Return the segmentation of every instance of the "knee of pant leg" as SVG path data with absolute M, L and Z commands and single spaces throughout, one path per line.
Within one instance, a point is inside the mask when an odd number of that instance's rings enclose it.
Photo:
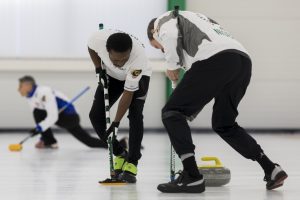
M 229 134 L 231 133 L 230 130 L 231 129 L 235 126 L 234 125 L 230 126 L 226 125 L 223 123 L 217 122 L 220 121 L 213 118 L 212 123 L 212 128 L 215 132 L 224 136 L 227 134 L 231 135 Z
M 216 133 L 220 133 L 225 132 L 223 127 L 221 126 L 217 126 L 216 124 L 212 124 L 212 128 Z
M 186 118 L 181 112 L 172 110 L 168 110 L 162 109 L 162 121 L 164 122 L 169 120 L 170 119 L 186 119 Z
M 240 128 L 239 127 L 237 123 L 232 124 L 234 125 L 213 125 L 213 127 L 212 127 L 215 132 L 224 139 L 224 138 L 235 137 L 233 136 L 237 133 L 236 129 Z
M 213 125 L 212 128 L 214 131 L 220 135 L 224 136 L 228 136 L 231 135 L 230 129 L 233 127 L 223 126 L 219 126 Z

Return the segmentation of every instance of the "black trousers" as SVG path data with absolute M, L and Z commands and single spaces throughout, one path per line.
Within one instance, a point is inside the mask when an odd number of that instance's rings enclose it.
M 148 90 L 149 85 L 150 77 L 146 76 L 142 76 L 141 80 L 139 82 L 139 90 L 135 91 L 131 104 L 130 104 L 128 116 L 129 120 L 129 141 L 128 162 L 135 163 L 137 164 L 138 161 L 141 157 L 141 144 L 143 137 L 144 130 L 143 119 L 143 110 L 146 97 Z M 105 116 L 104 97 L 103 88 L 101 84 L 99 84 L 96 91 L 94 98 L 93 104 L 90 113 L 90 119 L 93 126 L 96 132 L 101 139 L 105 136 L 106 126 Z M 124 81 L 120 81 L 108 76 L 109 80 L 109 86 L 108 90 L 109 94 L 109 100 L 110 108 L 115 103 L 124 91 Z M 119 155 L 125 150 L 120 145 L 118 141 L 114 141 L 113 146 L 113 151 L 114 155 Z
M 84 144 L 90 147 L 97 148 L 95 147 L 102 148 L 107 148 L 107 145 L 103 142 L 97 138 L 93 137 L 83 129 L 80 125 L 80 119 L 78 115 L 79 114 L 64 114 L 63 112 L 59 114 L 59 116 L 58 121 L 54 124 L 65 129 L 69 132 L 77 139 Z M 41 133 L 41 140 L 47 145 L 49 145 L 57 142 L 55 138 L 51 129 L 50 127 L 49 129 L 48 129 Z M 35 122 L 38 123 L 45 119 L 47 115 L 47 112 L 43 110 L 37 109 L 35 109 L 33 113 L 34 115 Z
M 251 60 L 237 53 L 229 52 L 222 52 L 206 60 L 194 63 L 189 71 L 187 71 L 182 80 L 178 85 L 162 110 L 162 119 L 165 127 L 169 135 L 172 145 L 179 156 L 188 153 L 194 153 L 195 146 L 193 144 L 190 129 L 187 122 L 187 118 L 193 118 L 201 111 L 203 107 L 213 99 L 215 100 L 213 108 L 212 121 L 212 127 L 215 132 L 233 148 L 242 155 L 249 159 L 256 160 L 263 151 L 257 143 L 236 121 L 238 114 L 238 106 L 245 93 L 251 77 Z

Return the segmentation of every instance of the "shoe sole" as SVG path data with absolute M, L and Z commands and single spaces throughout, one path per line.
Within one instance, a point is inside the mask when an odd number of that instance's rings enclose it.
M 205 190 L 205 186 L 194 187 L 192 189 L 190 185 L 190 187 L 182 187 L 179 189 L 178 187 L 166 190 L 166 188 L 159 185 L 157 188 L 160 192 L 165 193 L 203 193 Z
M 281 174 L 277 174 L 283 177 L 281 177 L 271 186 L 267 187 L 267 190 L 272 190 L 282 186 L 284 182 L 284 180 L 289 176 L 284 172 L 282 172 Z

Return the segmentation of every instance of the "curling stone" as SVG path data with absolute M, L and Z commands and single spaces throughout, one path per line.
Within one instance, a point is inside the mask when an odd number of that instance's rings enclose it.
M 205 185 L 209 187 L 216 187 L 224 185 L 230 182 L 231 176 L 230 171 L 229 169 L 224 167 L 221 162 L 217 157 L 202 157 L 201 160 L 204 161 L 213 161 L 215 162 L 214 165 L 202 165 L 198 167 L 200 173 L 204 175 L 203 176 L 205 180 Z

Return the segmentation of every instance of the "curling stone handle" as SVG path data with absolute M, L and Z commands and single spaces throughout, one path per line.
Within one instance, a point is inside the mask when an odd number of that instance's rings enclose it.
M 202 157 L 201 160 L 204 161 L 214 161 L 215 163 L 215 165 L 203 165 L 199 167 L 203 168 L 218 168 L 223 167 L 223 166 L 220 160 L 219 159 L 219 158 L 211 156 L 205 156 L 207 157 Z

